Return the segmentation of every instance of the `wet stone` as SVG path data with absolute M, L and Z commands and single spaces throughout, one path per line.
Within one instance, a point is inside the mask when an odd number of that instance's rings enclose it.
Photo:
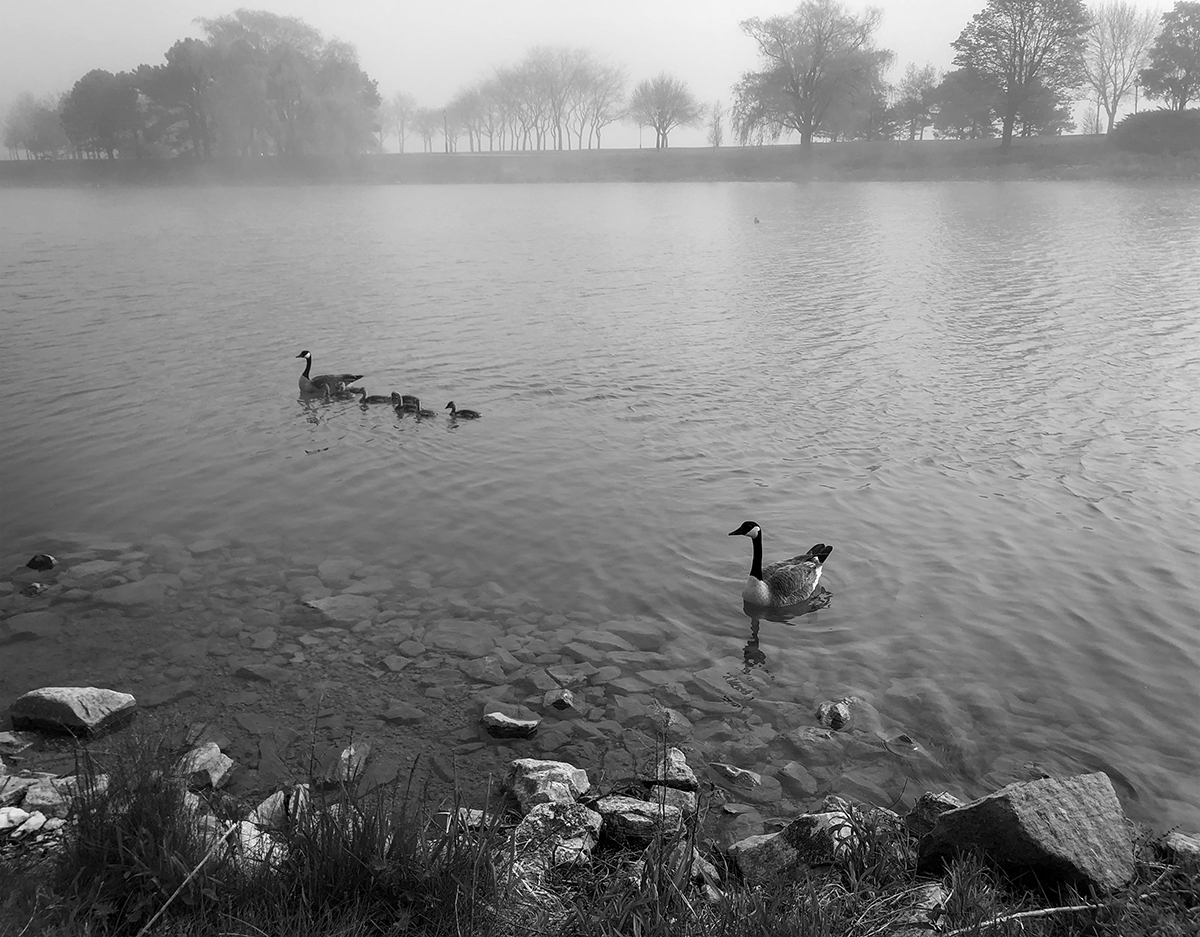
M 410 665 L 413 662 L 408 658 L 393 654 L 382 659 L 381 663 L 384 668 L 393 673 L 400 672 Z
M 323 598 L 306 598 L 305 604 L 320 611 L 331 620 L 349 625 L 356 624 L 364 619 L 371 619 L 378 610 L 378 603 L 376 599 L 366 596 L 342 594 Z
M 430 625 L 426 630 L 423 642 L 427 647 L 469 658 L 477 658 L 486 656 L 492 652 L 500 633 L 498 629 L 486 623 L 449 619 Z
M 386 722 L 393 724 L 408 725 L 419 723 L 427 718 L 427 713 L 417 707 L 407 703 L 395 701 L 391 703 L 381 716 Z
M 277 633 L 272 629 L 265 629 L 250 635 L 251 645 L 251 649 L 261 650 L 265 650 L 274 646 L 277 640 Z
M 60 633 L 65 620 L 61 614 L 47 610 L 40 610 L 18 614 L 0 623 L 0 645 L 19 641 L 44 639 L 56 637 Z

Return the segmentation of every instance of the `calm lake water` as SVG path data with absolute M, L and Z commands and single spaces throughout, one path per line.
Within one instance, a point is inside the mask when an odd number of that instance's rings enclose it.
M 811 770 L 819 785 L 909 801 L 927 787 L 974 796 L 1035 772 L 1109 771 L 1129 814 L 1158 826 L 1200 824 L 1200 210 L 1200 188 L 1153 184 L 999 182 L 212 189 L 2 190 L 0 198 L 0 304 L 8 394 L 1 412 L 4 570 L 58 538 L 145 544 L 155 537 L 224 542 L 224 557 L 288 579 L 329 558 L 350 558 L 397 584 L 380 605 L 402 607 L 416 631 L 467 603 L 473 621 L 544 641 L 533 650 L 553 660 L 555 639 L 632 619 L 656 623 L 670 638 L 657 659 L 616 654 L 630 695 L 692 713 L 691 751 L 772 773 L 798 755 L 779 742 L 823 701 L 853 694 L 868 704 L 859 740 L 885 757 Z M 790 621 L 752 623 L 740 603 L 751 544 L 725 535 L 749 517 L 762 524 L 768 562 L 824 541 L 836 547 L 824 573 L 830 607 Z M 114 628 L 109 639 L 0 646 L 0 706 L 32 686 L 118 672 L 136 685 L 134 632 Z M 360 371 L 369 393 L 414 392 L 439 415 L 420 422 L 384 407 L 298 399 L 299 350 L 312 349 L 315 371 Z M 730 673 L 730 714 L 682 676 L 637 676 L 671 669 Z M 526 616 L 481 619 L 482 592 L 526 602 Z M 620 716 L 616 689 L 591 690 L 592 715 Z M 451 424 L 442 408 L 448 400 L 485 412 L 476 423 Z M 227 660 L 211 649 L 188 669 L 218 678 Z M 919 756 L 887 759 L 887 740 L 905 734 Z M 54 600 L 69 619 L 93 606 Z

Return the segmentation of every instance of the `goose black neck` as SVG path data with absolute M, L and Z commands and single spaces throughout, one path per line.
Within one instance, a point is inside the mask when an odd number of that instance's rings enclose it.
M 306 365 L 303 373 L 303 377 L 307 379 L 309 376 L 311 365 L 311 357 L 305 357 Z
M 753 551 L 753 560 L 750 575 L 755 578 L 762 580 L 762 555 L 761 532 L 758 536 L 752 537 Z

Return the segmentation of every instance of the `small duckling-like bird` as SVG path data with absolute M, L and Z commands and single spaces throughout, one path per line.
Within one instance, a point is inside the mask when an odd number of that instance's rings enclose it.
M 481 417 L 481 413 L 473 409 L 457 408 L 454 402 L 450 400 L 444 409 L 450 410 L 450 415 L 452 419 L 477 419 Z
M 377 395 L 368 395 L 365 387 L 361 387 L 352 389 L 354 393 L 361 395 L 360 404 L 392 403 L 394 394 L 389 396 Z
M 312 363 L 312 356 L 309 350 L 304 350 L 295 357 L 305 359 L 306 363 L 304 371 L 299 378 L 299 387 L 302 393 L 323 393 L 326 388 L 332 393 L 336 392 L 345 388 L 338 386 L 352 384 L 364 375 L 347 373 L 339 374 L 323 374 L 310 377 L 310 371 Z
M 347 388 L 345 382 L 339 381 L 335 388 L 331 389 L 329 385 L 321 385 L 320 389 L 324 399 L 350 399 L 358 396 L 359 392 L 359 388 Z
M 832 552 L 834 547 L 821 543 L 816 544 L 806 553 L 772 564 L 764 569 L 762 565 L 762 534 L 760 526 L 754 521 L 748 520 L 728 535 L 743 535 L 751 538 L 753 545 L 753 558 L 751 570 L 741 596 L 747 604 L 768 607 L 780 607 L 798 604 L 812 596 L 820 579 L 824 563 Z
M 391 400 L 394 406 L 399 410 L 405 410 L 415 408 L 419 403 L 419 398 L 413 395 L 403 394 L 392 392 L 391 396 Z

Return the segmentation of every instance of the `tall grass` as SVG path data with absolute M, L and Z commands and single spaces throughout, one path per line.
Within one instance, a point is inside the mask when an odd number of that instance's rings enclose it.
M 481 822 L 471 819 L 458 797 L 437 815 L 411 769 L 407 777 L 359 797 L 359 778 L 348 778 L 310 803 L 294 798 L 261 861 L 246 863 L 235 848 L 238 813 L 228 799 L 211 796 L 207 818 L 199 816 L 176 769 L 182 751 L 163 738 L 135 729 L 112 749 L 80 749 L 82 789 L 61 849 L 47 857 L 30 847 L 7 847 L 0 859 L 0 933 L 8 937 L 108 937 L 112 935 L 346 937 L 543 937 L 872 937 L 888 932 L 911 911 L 927 883 L 916 876 L 913 840 L 891 814 L 847 804 L 845 849 L 835 864 L 799 873 L 798 878 L 755 887 L 739 881 L 733 869 L 698 875 L 704 847 L 695 818 L 682 831 L 660 834 L 643 850 L 601 840 L 591 861 L 556 869 L 520 858 L 504 801 L 488 797 Z M 952 859 L 940 881 L 949 894 L 938 924 L 941 932 L 994 937 L 1017 934 L 1176 937 L 1200 934 L 1200 866 L 1155 862 L 1151 844 L 1142 843 L 1137 881 L 1123 893 L 1099 903 L 1078 895 L 1056 896 L 1083 908 L 1047 907 L 1053 900 L 1004 875 L 977 854 Z M 707 855 L 720 868 L 720 855 Z

